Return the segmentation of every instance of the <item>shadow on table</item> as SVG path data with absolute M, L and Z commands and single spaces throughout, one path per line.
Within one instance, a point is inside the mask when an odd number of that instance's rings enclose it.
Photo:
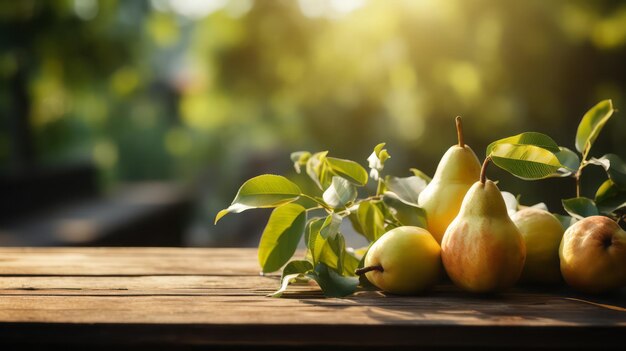
M 310 291 L 287 293 L 283 297 L 301 299 L 302 303 L 309 304 L 320 307 L 333 308 L 368 307 L 367 316 L 372 319 L 384 323 L 411 323 L 452 324 L 483 325 L 489 324 L 538 325 L 555 325 L 588 326 L 593 324 L 612 325 L 626 325 L 626 289 L 610 294 L 591 296 L 577 293 L 565 287 L 548 289 L 528 287 L 514 289 L 507 293 L 488 295 L 468 294 L 451 285 L 441 285 L 429 294 L 420 296 L 398 296 L 372 290 L 362 290 L 345 299 L 326 299 L 321 292 Z

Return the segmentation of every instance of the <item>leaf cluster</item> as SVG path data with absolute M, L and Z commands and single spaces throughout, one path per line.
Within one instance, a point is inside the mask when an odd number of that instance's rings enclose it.
M 575 146 L 577 153 L 565 147 L 559 145 L 551 138 L 544 134 L 533 132 L 528 132 L 495 141 L 487 147 L 486 155 L 493 163 L 514 175 L 522 179 L 532 180 L 553 177 L 570 177 L 575 179 L 576 187 L 576 197 L 561 200 L 564 209 L 571 217 L 559 216 L 563 223 L 569 225 L 585 217 L 596 215 L 605 215 L 618 220 L 624 217 L 626 209 L 626 164 L 617 154 L 607 154 L 599 158 L 590 157 L 590 152 L 602 129 L 613 115 L 615 111 L 611 100 L 603 100 L 586 112 L 579 123 L 575 139 Z M 596 191 L 593 199 L 580 195 L 580 180 L 583 169 L 591 164 L 602 167 L 606 172 L 608 178 Z
M 247 181 L 242 185 L 230 206 L 217 214 L 215 223 L 228 213 L 236 213 L 255 208 L 274 208 L 263 231 L 258 250 L 258 259 L 263 273 L 271 273 L 283 268 L 280 288 L 270 296 L 280 297 L 291 283 L 307 283 L 315 280 L 326 296 L 345 296 L 354 292 L 360 281 L 353 272 L 362 265 L 362 259 L 368 248 L 352 249 L 347 247 L 341 229 L 343 225 L 350 225 L 369 242 L 373 243 L 388 230 L 405 225 L 426 227 L 426 212 L 417 204 L 417 197 L 431 180 L 420 171 L 412 169 L 413 175 L 406 177 L 383 176 L 384 164 L 391 157 L 382 142 L 376 146 L 368 159 L 370 172 L 355 161 L 330 157 L 327 151 L 313 153 L 302 151 L 291 153 L 291 159 L 297 173 L 306 175 L 309 181 L 315 184 L 318 192 L 306 193 L 294 182 L 282 176 L 268 174 L 255 177 Z M 298 245 L 302 240 L 307 249 L 303 257 L 291 260 L 296 253 Z

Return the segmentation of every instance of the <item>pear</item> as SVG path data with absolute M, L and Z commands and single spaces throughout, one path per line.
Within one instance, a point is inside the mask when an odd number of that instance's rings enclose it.
M 564 230 L 559 220 L 549 212 L 542 209 L 528 207 L 521 210 L 512 215 L 511 218 L 522 234 L 526 245 L 526 260 L 520 281 L 531 284 L 557 284 L 562 282 L 559 257 L 559 246 L 562 240 Z
M 566 230 L 559 248 L 560 264 L 560 269 L 564 279 L 571 287 L 583 292 L 595 294 L 608 292 L 626 286 L 626 232 L 614 221 L 607 217 L 601 216 L 591 216 L 578 221 Z
M 520 277 L 525 262 L 526 250 L 522 235 L 508 215 L 506 206 L 500 191 L 494 182 L 485 179 L 483 174 L 489 159 L 484 163 L 480 181 L 476 182 L 468 191 L 463 200 L 460 211 L 445 232 L 442 243 L 442 261 L 447 274 L 455 284 L 466 291 L 478 293 L 486 293 L 502 291 L 514 285 Z
M 368 280 L 377 287 L 387 292 L 395 294 L 413 294 L 422 293 L 431 289 L 438 281 L 442 271 L 439 245 L 428 231 L 422 228 L 410 226 L 401 226 L 393 229 L 385 233 L 371 246 L 366 255 L 363 268 L 357 269 L 355 273 L 359 275 L 365 274 Z
M 432 180 L 419 195 L 418 204 L 427 212 L 427 229 L 440 244 L 447 228 L 459 211 L 463 198 L 470 187 L 479 179 L 481 167 L 479 160 L 471 148 L 464 144 L 462 129 L 461 118 L 457 116 L 456 121 L 458 144 L 449 148 L 443 156 L 438 165 Z

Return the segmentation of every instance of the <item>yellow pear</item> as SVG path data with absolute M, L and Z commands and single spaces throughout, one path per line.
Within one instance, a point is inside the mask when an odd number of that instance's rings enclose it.
M 535 208 L 524 208 L 514 214 L 511 218 L 522 234 L 526 245 L 526 259 L 521 278 L 521 281 L 528 283 L 549 284 L 556 284 L 562 282 L 559 258 L 559 248 L 563 235 L 564 231 L 563 227 L 557 218 L 547 211 Z
M 418 200 L 420 206 L 426 211 L 428 230 L 440 244 L 442 238 L 448 226 L 457 215 L 466 192 L 479 178 L 481 167 L 478 159 L 472 149 L 464 143 L 462 129 L 461 118 L 457 116 L 456 121 L 458 140 L 458 144 L 449 148 L 443 156 L 438 165 L 432 180 L 420 194 Z
M 360 275 L 365 274 L 368 280 L 377 287 L 387 292 L 395 294 L 415 294 L 424 292 L 432 288 L 438 281 L 442 271 L 439 245 L 428 231 L 422 228 L 410 226 L 401 226 L 393 229 L 385 233 L 371 246 L 366 255 L 363 267 L 355 272 Z
M 617 289 L 626 286 L 626 233 L 615 221 L 603 216 L 591 216 L 578 221 L 566 230 L 561 243 L 559 252 L 560 256 L 560 267 L 563 277 L 567 284 L 578 290 L 589 293 L 601 293 Z
M 452 281 L 458 286 L 467 291 L 478 293 L 497 292 L 513 286 L 519 278 L 524 265 L 526 251 L 524 241 L 520 232 L 508 215 L 504 200 L 496 184 L 486 179 L 481 175 L 481 181 L 476 182 L 469 190 L 465 196 L 459 213 L 449 226 L 444 235 L 442 243 L 442 259 L 445 270 Z

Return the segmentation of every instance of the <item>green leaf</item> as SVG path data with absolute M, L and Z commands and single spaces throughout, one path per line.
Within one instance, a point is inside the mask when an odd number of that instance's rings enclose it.
M 358 259 L 346 251 L 345 246 L 345 239 L 339 232 L 333 237 L 325 239 L 319 234 L 319 229 L 318 224 L 323 221 L 319 221 L 311 224 L 311 231 L 309 235 L 309 250 L 313 264 L 323 263 L 328 266 L 344 275 L 353 275 L 358 263 Z
M 373 150 L 374 150 L 373 152 L 378 156 L 383 150 L 383 149 L 386 144 L 386 143 L 383 142 L 376 145 Z
M 563 207 L 567 213 L 571 215 L 575 219 L 579 220 L 589 216 L 600 215 L 597 207 L 593 200 L 583 197 L 578 197 L 574 198 L 566 199 L 562 200 Z
M 522 179 L 531 180 L 547 178 L 554 175 L 562 166 L 556 156 L 552 152 L 536 146 L 528 145 L 500 144 L 495 144 L 491 150 L 489 156 L 496 165 L 514 175 Z
M 385 180 L 387 191 L 384 195 L 395 197 L 399 200 L 409 205 L 418 206 L 418 199 L 419 195 L 427 185 L 426 181 L 416 176 L 413 176 L 402 178 L 391 176 L 387 176 Z
M 526 145 L 530 145 L 542 148 L 550 151 L 556 153 L 560 151 L 557 143 L 550 137 L 544 134 L 536 132 L 526 132 L 517 135 L 501 139 L 496 141 L 489 144 L 486 151 L 486 155 L 489 156 L 492 152 L 494 147 L 499 144 L 509 144 L 519 146 Z
M 306 212 L 305 208 L 297 204 L 288 204 L 278 207 L 273 211 L 263 232 L 258 250 L 258 259 L 264 273 L 273 272 L 279 269 L 293 256 L 304 230 L 306 219 Z
M 306 171 L 309 176 L 316 184 L 322 190 L 326 188 L 330 183 L 327 173 L 328 173 L 328 168 L 325 161 L 328 151 L 324 151 L 322 152 L 318 152 L 312 155 L 308 160 L 306 166 Z
M 384 221 L 384 216 L 380 208 L 371 201 L 364 201 L 360 203 L 356 212 L 358 221 L 365 237 L 370 241 L 375 241 L 385 232 Z
M 214 221 L 214 224 L 217 224 L 218 221 L 227 214 L 231 212 L 230 211 L 229 209 L 222 209 L 224 210 L 220 210 L 217 214 Z
M 342 177 L 354 184 L 362 186 L 366 184 L 368 180 L 368 175 L 366 170 L 360 165 L 354 161 L 330 157 L 326 157 L 326 163 L 330 166 L 330 170 L 337 175 Z
M 420 170 L 415 168 L 410 168 L 409 170 L 416 176 L 422 179 L 428 183 L 432 182 L 432 178 Z
M 309 220 L 306 226 L 305 231 L 305 242 L 309 251 L 314 266 L 319 262 L 319 258 L 321 255 L 323 246 L 317 247 L 318 238 L 320 234 L 321 229 L 324 222 L 323 218 L 314 218 Z
M 391 212 L 394 212 L 394 217 L 403 225 L 411 226 L 415 226 L 423 228 L 427 228 L 427 215 L 426 211 L 422 208 L 418 206 L 410 205 L 400 201 L 393 198 L 385 197 L 384 200 L 387 205 L 392 208 Z
M 360 259 L 356 257 L 356 254 L 350 250 L 350 251 L 346 248 L 345 239 L 340 233 L 335 239 L 330 239 L 333 240 L 340 241 L 338 245 L 331 243 L 330 245 L 336 248 L 342 248 L 341 256 L 341 267 L 338 267 L 337 271 L 341 273 L 344 276 L 354 276 L 359 263 Z
M 333 237 L 330 237 L 326 239 L 327 246 L 330 247 L 336 258 L 327 262 L 325 260 L 326 256 L 322 256 L 321 262 L 334 267 L 336 271 L 341 272 L 344 270 L 344 259 L 346 252 L 345 239 L 342 235 L 338 234 Z M 349 272 L 349 276 L 353 274 L 352 272 Z
M 563 168 L 558 171 L 560 176 L 570 176 L 572 173 L 577 171 L 580 166 L 580 160 L 577 154 L 571 150 L 567 148 L 563 147 L 559 147 L 559 152 L 555 153 L 555 155 L 558 159 Z
M 281 297 L 283 293 L 287 290 L 289 284 L 290 284 L 296 281 L 301 278 L 305 277 L 310 279 L 309 277 L 304 274 L 299 273 L 296 273 L 288 275 L 282 277 L 281 282 L 281 286 L 278 290 L 271 294 L 270 294 L 266 296 L 277 298 Z
M 301 167 L 306 165 L 311 156 L 311 153 L 307 151 L 297 151 L 299 152 L 295 152 L 291 153 L 290 157 L 294 165 L 295 172 L 296 171 L 299 175 L 301 172 Z
M 577 220 L 570 216 L 561 215 L 559 214 L 553 213 L 553 214 L 559 221 L 563 227 L 564 230 L 566 230 L 577 221 Z
M 356 290 L 359 281 L 357 277 L 345 277 L 340 275 L 321 262 L 320 264 L 316 265 L 314 272 L 307 274 L 307 276 L 316 281 L 322 290 L 325 296 L 330 297 L 343 297 L 351 294 Z
M 365 236 L 364 231 L 359 222 L 358 217 L 356 211 L 352 211 L 347 218 L 348 218 L 353 228 L 356 232 Z
M 601 213 L 611 213 L 623 208 L 626 208 L 626 191 L 623 190 L 616 186 L 614 182 L 610 179 L 608 179 L 599 187 L 595 195 L 595 201 Z
M 589 163 L 603 167 L 607 173 L 608 176 L 619 189 L 626 190 L 626 164 L 618 155 L 614 154 L 607 154 L 599 158 L 592 158 Z
M 593 144 L 597 138 L 601 130 L 612 115 L 614 111 L 611 100 L 603 100 L 594 106 L 588 111 L 584 115 L 577 129 L 576 140 L 575 144 L 576 148 L 583 156 L 583 160 L 586 160 L 590 150 Z
M 343 207 L 347 204 L 354 201 L 357 197 L 357 193 L 356 189 L 354 185 L 344 178 L 338 176 L 334 176 L 330 185 L 323 194 L 323 198 L 326 204 L 333 208 L 338 208 Z
M 231 205 L 226 209 L 219 212 L 216 217 L 215 223 L 228 213 L 239 213 L 245 210 L 253 208 L 268 208 L 275 207 L 297 200 L 301 193 L 300 188 L 294 183 L 282 176 L 266 174 L 252 178 L 245 182 L 240 188 Z
M 283 270 L 281 278 L 281 286 L 278 290 L 273 293 L 268 295 L 270 297 L 281 297 L 283 293 L 287 290 L 288 286 L 293 283 L 305 283 L 311 279 L 305 274 L 313 270 L 313 265 L 309 261 L 303 260 L 295 260 L 288 263 Z
M 300 273 L 306 273 L 314 268 L 310 261 L 304 260 L 293 260 L 287 264 L 283 270 L 281 278 L 281 283 L 288 276 Z
M 343 218 L 339 215 L 335 213 L 330 213 L 326 218 L 320 230 L 320 235 L 325 239 L 330 237 L 334 237 L 338 232 Z

